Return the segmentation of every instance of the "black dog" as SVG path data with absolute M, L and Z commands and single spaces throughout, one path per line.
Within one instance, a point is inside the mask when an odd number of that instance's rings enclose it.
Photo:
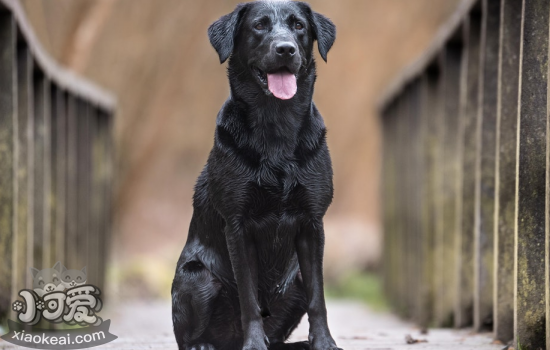
M 174 331 L 180 350 L 224 349 L 231 350 L 299 349 L 338 350 L 329 330 L 324 297 L 322 267 L 324 243 L 323 217 L 333 197 L 332 168 L 325 137 L 326 131 L 323 120 L 312 101 L 316 72 L 312 46 L 317 39 L 319 52 L 324 60 L 335 39 L 335 27 L 329 19 L 312 11 L 307 3 L 286 1 L 258 1 L 243 4 L 211 25 L 208 32 L 211 43 L 218 53 L 222 64 L 230 57 L 228 71 L 231 93 L 218 115 L 214 146 L 195 187 L 194 210 L 187 242 L 179 259 L 172 288 L 172 307 Z M 306 312 L 310 318 L 309 342 L 284 343 Z

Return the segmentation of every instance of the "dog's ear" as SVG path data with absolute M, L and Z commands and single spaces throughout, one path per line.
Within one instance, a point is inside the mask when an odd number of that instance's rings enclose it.
M 248 7 L 248 4 L 239 4 L 233 12 L 222 17 L 210 25 L 208 29 L 208 34 L 211 44 L 215 49 L 219 55 L 220 63 L 224 63 L 229 57 L 233 51 L 234 47 L 234 41 L 239 29 L 242 18 Z
M 336 28 L 333 22 L 328 18 L 316 12 L 312 11 L 308 4 L 303 2 L 296 2 L 300 7 L 306 16 L 313 31 L 313 36 L 314 40 L 317 40 L 319 52 L 324 61 L 327 62 L 327 55 L 333 44 L 336 38 Z

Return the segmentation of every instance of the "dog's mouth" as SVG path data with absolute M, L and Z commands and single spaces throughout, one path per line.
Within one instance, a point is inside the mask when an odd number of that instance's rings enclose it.
M 267 77 L 267 73 L 257 67 L 253 67 L 253 69 L 255 72 L 258 79 L 263 86 L 267 86 L 268 82 Z
M 270 92 L 275 97 L 284 100 L 290 99 L 297 93 L 297 78 L 296 74 L 292 73 L 287 67 L 283 67 L 269 73 L 257 67 L 252 67 L 260 84 L 265 90 Z

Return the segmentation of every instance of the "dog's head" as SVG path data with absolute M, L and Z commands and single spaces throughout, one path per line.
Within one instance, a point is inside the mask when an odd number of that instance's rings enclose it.
M 334 43 L 336 32 L 334 24 L 327 18 L 322 15 L 311 10 L 310 6 L 304 2 L 263 0 L 238 5 L 233 12 L 222 17 L 211 25 L 208 30 L 210 41 L 217 52 L 222 64 L 230 57 L 245 70 L 248 78 L 252 80 L 268 95 L 272 95 L 280 99 L 291 99 L 297 91 L 297 81 L 304 75 L 308 74 L 307 69 L 313 59 L 313 44 L 316 39 L 321 57 L 326 61 L 328 52 Z

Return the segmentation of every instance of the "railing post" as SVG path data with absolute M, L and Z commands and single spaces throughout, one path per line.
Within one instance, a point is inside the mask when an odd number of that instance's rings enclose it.
M 77 266 L 71 267 L 75 269 L 82 269 L 88 262 L 89 215 L 89 200 L 90 196 L 89 177 L 90 170 L 88 157 L 90 145 L 89 140 L 89 107 L 85 102 L 79 99 L 77 103 L 77 131 L 78 136 L 77 147 L 77 200 L 78 206 L 77 213 L 77 230 L 76 234 L 77 240 L 77 245 L 79 252 L 77 262 Z
M 113 224 L 114 208 L 113 208 L 115 188 L 115 170 L 114 166 L 117 158 L 115 151 L 114 136 L 114 118 L 106 113 L 105 118 L 104 136 L 105 134 L 105 149 L 103 162 L 105 170 L 105 184 L 104 197 L 105 205 L 104 214 L 105 228 L 103 233 L 102 231 L 103 243 L 103 247 L 101 250 L 102 264 L 101 272 L 104 274 L 102 280 L 101 278 L 103 288 L 105 288 L 106 280 L 106 262 L 110 255 L 111 242 L 113 237 Z
M 14 284 L 15 293 L 27 287 L 32 280 L 28 267 L 33 265 L 32 246 L 32 230 L 33 196 L 31 192 L 33 175 L 30 158 L 33 154 L 32 139 L 33 92 L 32 87 L 32 60 L 28 48 L 24 45 L 18 45 L 17 50 L 17 132 L 15 145 L 16 153 L 16 196 L 14 206 L 15 210 L 16 242 L 14 249 L 17 256 L 13 271 L 16 277 Z
M 474 231 L 474 255 L 475 259 L 474 286 L 474 330 L 492 330 L 493 319 L 494 243 L 495 174 L 496 132 L 498 65 L 500 18 L 500 10 L 501 0 L 482 0 L 482 24 L 480 78 L 480 102 L 478 108 L 478 150 L 476 154 L 476 190 L 475 197 L 476 205 Z
M 433 316 L 435 272 L 434 258 L 436 254 L 436 240 L 435 233 L 439 232 L 442 224 L 441 193 L 442 178 L 438 167 L 441 160 L 440 153 L 438 149 L 442 144 L 443 119 L 441 99 L 443 86 L 439 58 L 437 58 L 427 69 L 424 75 L 420 78 L 422 86 L 421 112 L 421 130 L 419 136 L 420 151 L 416 158 L 418 159 L 417 163 L 421 170 L 418 174 L 418 187 L 422 192 L 421 198 L 413 205 L 421 209 L 419 215 L 422 219 L 422 223 L 418 240 L 420 244 L 417 255 L 422 258 L 421 263 L 418 269 L 419 297 L 417 304 L 418 322 L 420 326 L 424 328 L 429 326 Z
M 90 199 L 89 208 L 90 212 L 89 223 L 88 256 L 88 279 L 94 283 L 99 283 L 99 261 L 101 252 L 100 249 L 100 243 L 101 227 L 100 223 L 101 201 L 101 166 L 100 162 L 101 158 L 101 149 L 99 127 L 99 114 L 96 108 L 90 106 L 89 117 L 90 168 Z
M 406 206 L 408 222 L 406 235 L 407 241 L 404 253 L 407 257 L 407 274 L 409 301 L 409 317 L 418 322 L 420 316 L 417 306 L 420 299 L 420 275 L 423 256 L 422 247 L 422 235 L 421 230 L 422 216 L 421 205 L 419 205 L 422 201 L 422 187 L 419 186 L 421 177 L 420 171 L 422 161 L 419 161 L 421 140 L 419 136 L 421 125 L 421 88 L 420 79 L 418 78 L 411 82 L 409 90 L 410 98 L 410 106 L 408 112 L 406 132 L 407 138 L 407 158 L 406 173 L 408 174 L 407 193 L 408 196 Z
M 78 233 L 78 190 L 78 152 L 78 122 L 81 120 L 78 118 L 77 105 L 78 102 L 75 96 L 67 95 L 67 142 L 67 188 L 66 193 L 67 197 L 66 226 L 65 258 L 66 260 L 65 265 L 75 269 L 79 265 L 77 233 Z
M 453 325 L 454 309 L 458 295 L 456 293 L 456 260 L 455 235 L 457 224 L 457 201 L 461 198 L 457 189 L 458 185 L 459 158 L 458 152 L 460 139 L 459 134 L 459 115 L 461 97 L 460 84 L 463 55 L 462 27 L 458 31 L 442 51 L 442 83 L 444 92 L 442 97 L 443 111 L 443 150 L 440 154 L 442 167 L 442 206 L 443 228 L 435 233 L 436 239 L 436 263 L 434 267 L 435 271 L 435 291 L 434 320 L 436 326 L 450 327 Z
M 545 294 L 545 222 L 547 218 L 546 197 L 547 188 L 546 171 L 547 134 L 548 52 L 550 3 L 545 0 L 524 0 L 523 13 L 522 43 L 520 57 L 520 99 L 518 129 L 517 190 L 516 247 L 516 303 L 515 326 L 516 340 L 525 348 L 537 349 L 546 347 L 545 335 L 546 331 Z
M 407 278 L 408 268 L 407 254 L 406 256 L 407 246 L 408 219 L 407 210 L 407 186 L 406 179 L 401 179 L 404 181 L 398 181 L 397 185 L 398 189 L 397 193 L 398 197 L 398 213 L 399 217 L 397 235 L 398 239 L 397 244 L 396 256 L 398 263 L 398 278 L 397 282 L 398 294 L 398 301 L 397 305 L 399 314 L 403 317 L 409 317 L 409 309 L 410 289 Z M 409 88 L 405 87 L 403 92 L 398 102 L 399 106 L 397 125 L 397 132 L 396 147 L 398 151 L 397 156 L 397 170 L 399 174 L 403 174 L 407 172 L 407 156 L 406 151 L 407 141 L 407 124 L 408 112 L 410 107 Z
M 16 127 L 17 90 L 16 71 L 16 29 L 15 22 L 11 14 L 4 12 L 0 10 L 0 260 L 0 317 L 6 317 L 11 309 L 11 298 L 14 293 L 13 284 L 13 265 L 16 258 L 14 251 L 15 226 L 14 219 L 14 205 L 16 196 L 14 182 L 15 151 Z
M 51 95 L 52 123 L 51 127 L 52 133 L 51 148 L 52 159 L 51 176 L 52 180 L 51 197 L 52 209 L 51 214 L 52 244 L 54 261 L 61 261 L 66 264 L 65 259 L 65 221 L 66 199 L 66 188 L 67 150 L 67 119 L 65 93 L 59 88 L 53 89 Z
M 33 242 L 34 267 L 40 270 L 49 267 L 44 265 L 46 252 L 49 247 L 49 243 L 47 239 L 48 234 L 45 219 L 45 213 L 48 213 L 46 202 L 46 178 L 45 161 L 46 130 L 45 115 L 46 109 L 45 89 L 46 83 L 43 74 L 35 69 L 33 80 L 34 109 L 33 118 L 33 126 L 34 158 L 33 162 L 34 170 L 33 197 L 34 197 L 33 218 L 34 225 Z
M 519 67 L 522 19 L 522 1 L 516 0 L 503 0 L 501 10 L 498 89 L 497 133 L 495 204 L 495 241 L 494 306 L 494 332 L 495 338 L 503 342 L 507 342 L 513 339 L 514 309 L 514 247 L 515 243 L 514 234 L 516 199 L 516 159 L 518 108 Z
M 397 168 L 398 164 L 397 155 L 397 125 L 399 118 L 399 110 L 397 101 L 394 101 L 387 109 L 384 119 L 384 155 L 383 160 L 385 165 L 383 179 L 385 186 L 384 194 L 385 212 L 384 235 L 384 248 L 386 252 L 385 261 L 385 281 L 386 291 L 392 305 L 397 305 L 399 298 L 398 288 L 400 275 L 399 263 L 399 259 L 398 255 L 400 252 L 397 245 L 400 243 L 398 239 L 398 211 Z
M 464 71 L 465 76 L 463 81 L 465 92 L 460 120 L 461 154 L 462 167 L 459 172 L 461 179 L 461 187 L 459 195 L 463 197 L 459 203 L 459 217 L 460 225 L 457 231 L 457 270 L 458 274 L 457 283 L 457 304 L 455 310 L 455 327 L 469 327 L 473 321 L 474 287 L 474 243 L 475 199 L 475 170 L 476 154 L 478 145 L 477 128 L 479 97 L 480 51 L 481 17 L 480 9 L 474 8 L 467 19 L 464 27 L 467 57 L 467 65 Z

